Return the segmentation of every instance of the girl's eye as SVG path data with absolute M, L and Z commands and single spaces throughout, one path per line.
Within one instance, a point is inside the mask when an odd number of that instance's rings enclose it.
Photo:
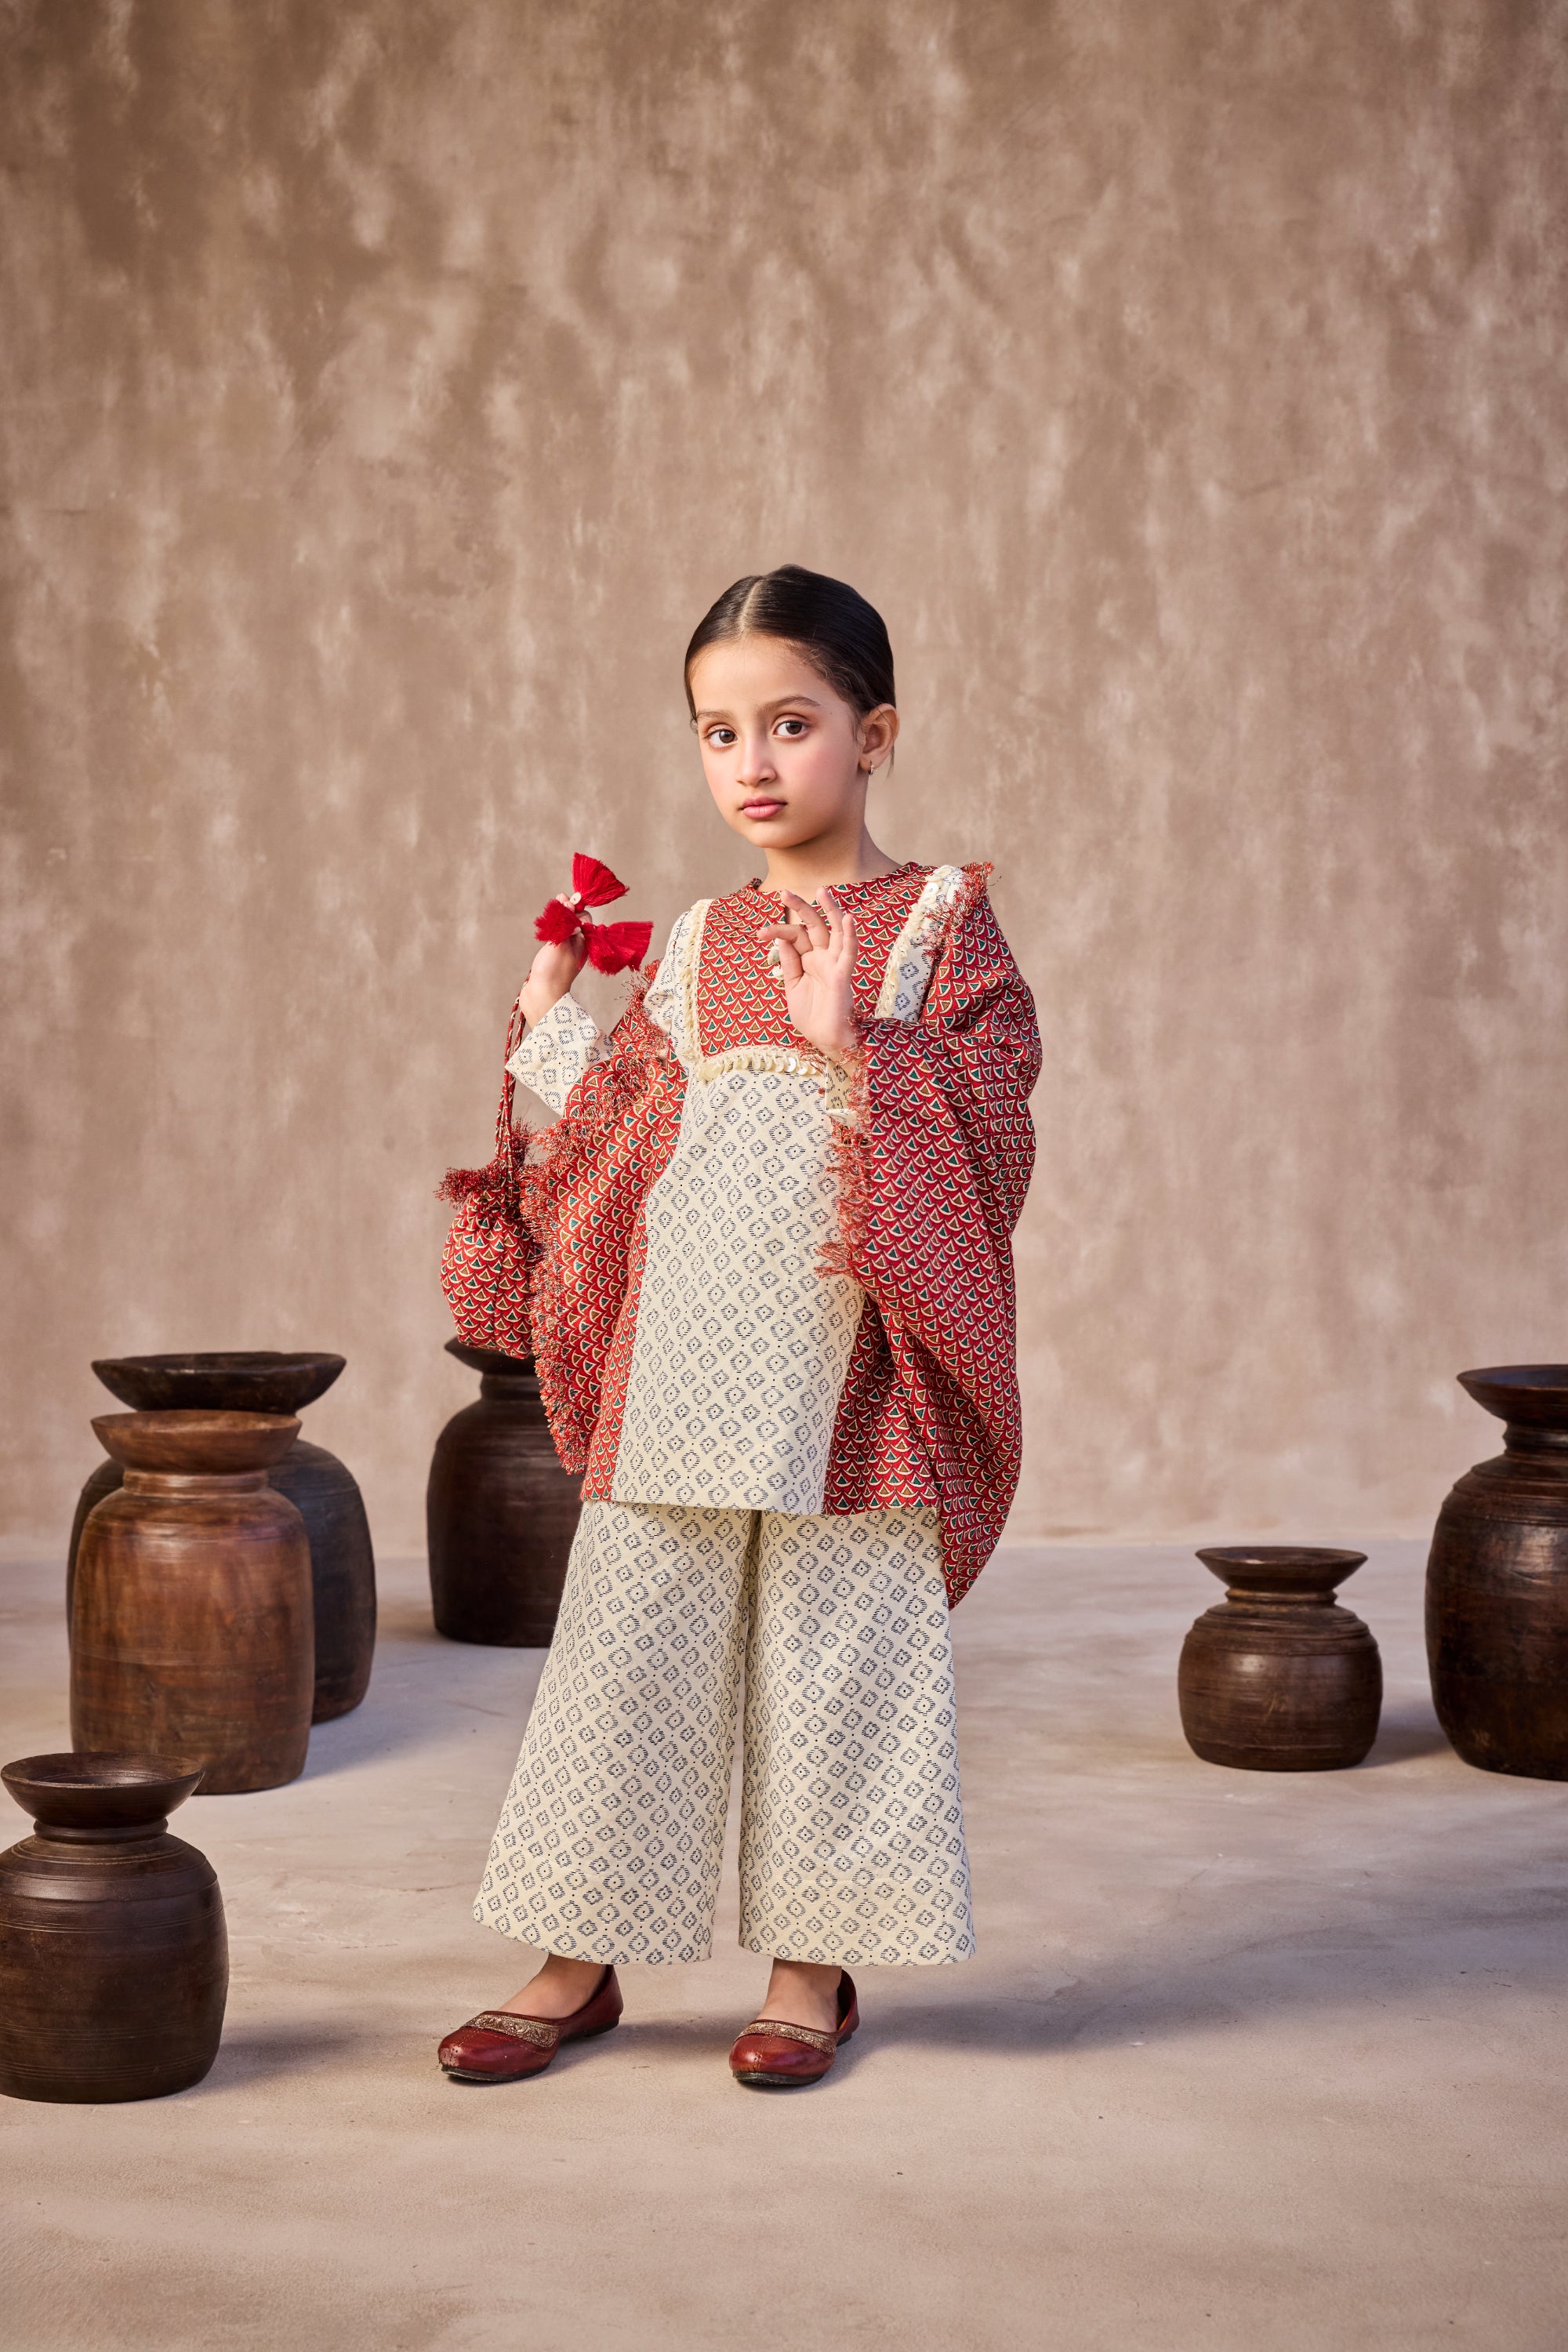
M 723 726 L 713 726 L 708 731 L 707 740 L 710 746 L 717 749 L 729 748 L 736 739 L 734 730 Z
M 797 717 L 787 717 L 778 721 L 778 730 L 785 735 L 787 740 L 797 740 L 807 730 L 807 722 Z

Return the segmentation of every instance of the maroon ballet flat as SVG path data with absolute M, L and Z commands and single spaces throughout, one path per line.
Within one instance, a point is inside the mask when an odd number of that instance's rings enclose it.
M 607 2032 L 618 2023 L 624 2008 L 615 1969 L 608 1967 L 594 1994 L 578 2010 L 561 2019 L 542 2019 L 503 2011 L 481 2012 L 442 2040 L 437 2055 L 444 2070 L 453 2080 L 486 2084 L 512 2081 L 538 2074 L 549 2065 L 562 2043 Z
M 838 2023 L 836 2032 L 820 2032 L 787 2021 L 763 2018 L 752 2021 L 737 2039 L 731 2053 L 730 2064 L 736 2080 L 750 2086 L 796 2087 L 819 2081 L 831 2068 L 838 2047 L 851 2036 L 859 2024 L 856 1988 L 847 1971 L 842 1971 L 838 1990 Z

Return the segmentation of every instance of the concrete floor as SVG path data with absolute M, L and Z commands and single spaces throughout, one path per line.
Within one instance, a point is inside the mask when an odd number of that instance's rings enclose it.
M 386 1563 L 377 1672 L 362 1711 L 315 1734 L 306 1777 L 283 1790 L 191 1802 L 175 1824 L 214 1859 L 229 1909 L 234 1977 L 223 2052 L 204 2085 L 163 2103 L 88 2109 L 0 2102 L 9 2239 L 2 2338 L 10 2352 L 180 2352 L 245 2347 L 420 2352 L 657 2352 L 659 2347 L 994 2352 L 1341 2352 L 1453 2345 L 1488 2352 L 1563 2352 L 1568 2194 L 1568 1787 L 1472 1772 L 1443 1744 L 1426 1699 L 1419 1633 L 1421 1545 L 1386 1543 L 1345 1595 L 1377 1632 L 1390 1682 L 1382 1738 L 1363 1769 L 1300 1778 L 1230 1772 L 1199 1763 L 1180 1738 L 1173 1673 L 1183 1628 L 1218 1591 L 1185 1549 L 1016 1549 L 1001 1554 L 957 1615 L 967 1805 L 983 1955 L 958 1971 L 867 1972 L 864 2031 L 821 2090 L 768 2098 L 731 2085 L 724 2053 L 763 1986 L 761 1963 L 727 1947 L 709 1967 L 626 1970 L 627 2023 L 528 2085 L 479 2091 L 447 2084 L 432 2059 L 438 2033 L 515 1986 L 519 1953 L 471 1922 L 468 1909 L 541 1655 L 461 1648 L 433 1637 L 417 1562 Z M 5 1756 L 68 1746 L 58 1569 L 6 1568 Z

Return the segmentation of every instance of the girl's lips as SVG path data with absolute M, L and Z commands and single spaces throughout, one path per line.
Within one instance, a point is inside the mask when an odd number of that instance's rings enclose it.
M 742 804 L 742 813 L 749 816 L 761 817 L 775 814 L 785 805 L 781 799 L 761 798 L 748 801 Z

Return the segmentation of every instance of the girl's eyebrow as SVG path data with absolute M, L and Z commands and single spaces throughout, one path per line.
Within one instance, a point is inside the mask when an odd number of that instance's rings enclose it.
M 805 694 L 795 694 L 779 698 L 760 707 L 763 711 L 771 713 L 794 705 L 805 705 L 815 709 L 823 708 L 816 698 Z M 699 709 L 695 715 L 699 721 L 718 719 L 727 719 L 731 715 L 721 710 Z

